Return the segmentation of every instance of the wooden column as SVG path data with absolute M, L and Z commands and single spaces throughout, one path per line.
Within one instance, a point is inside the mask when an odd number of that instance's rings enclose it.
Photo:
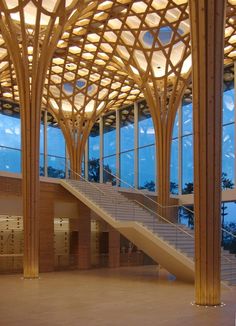
M 79 210 L 78 228 L 79 232 L 78 254 L 78 268 L 81 269 L 87 269 L 91 267 L 91 228 L 90 209 L 80 201 L 78 210 Z
M 158 185 L 157 183 L 158 191 L 158 201 L 162 206 L 166 206 L 169 204 L 170 192 L 170 155 L 171 141 L 167 136 L 166 128 L 164 125 L 157 133 L 156 138 L 156 142 L 157 146 L 156 155 L 157 161 L 156 159 L 157 165 L 157 175 Z M 165 210 L 163 207 L 161 214 L 161 215 L 165 215 Z
M 83 155 L 85 154 L 87 145 L 88 138 L 92 127 L 94 123 L 94 119 L 90 121 L 86 121 L 82 116 L 77 122 L 77 126 L 72 128 L 71 127 L 65 117 L 62 119 L 60 114 L 56 114 L 54 113 L 58 120 L 60 121 L 59 124 L 63 133 L 66 143 L 66 145 L 70 161 L 70 178 L 75 179 L 80 179 L 80 175 L 82 174 L 82 165 Z M 86 156 L 85 159 L 86 161 Z
M 14 8 L 14 12 L 18 13 L 16 21 L 12 19 L 11 12 L 12 8 L 7 1 L 0 1 L 0 28 L 14 67 L 19 93 L 22 133 L 22 166 L 23 188 L 23 205 L 24 227 L 24 278 L 37 278 L 39 271 L 39 212 L 38 208 L 39 196 L 39 140 L 40 120 L 43 90 L 48 68 L 55 49 L 60 38 L 65 24 L 68 22 L 68 18 L 76 5 L 76 1 L 66 9 L 66 2 L 58 0 L 54 4 L 54 9 L 45 11 L 44 4 L 41 0 L 31 4 L 35 6 L 34 19 L 31 23 L 32 36 L 29 32 L 29 18 L 25 9 L 29 2 L 21 2 Z M 48 20 L 42 31 L 41 20 L 43 14 L 47 16 Z M 81 10 L 85 4 L 81 0 Z
M 168 213 L 165 207 L 169 205 L 170 199 L 170 164 L 171 152 L 172 134 L 172 130 L 177 110 L 180 104 L 182 99 L 182 95 L 185 87 L 185 83 L 178 82 L 178 77 L 176 80 L 175 88 L 179 85 L 178 91 L 173 90 L 168 99 L 166 94 L 166 96 L 160 97 L 157 93 L 155 97 L 153 93 L 148 85 L 146 86 L 144 94 L 148 104 L 152 117 L 155 130 L 156 154 L 156 158 L 157 180 L 156 180 L 158 195 L 158 202 L 160 205 L 158 211 L 160 215 L 168 217 Z
M 120 233 L 116 230 L 114 228 L 110 227 L 109 230 L 109 267 L 112 268 L 116 268 L 120 266 Z
M 47 185 L 41 183 L 39 215 L 39 228 L 40 232 L 39 237 L 39 266 L 40 272 L 50 272 L 54 270 L 54 211 L 54 203 L 52 195 L 52 192 L 50 188 L 47 191 Z
M 71 172 L 70 177 L 73 179 L 79 179 L 79 175 L 81 175 L 82 163 L 82 157 L 78 152 L 78 147 L 76 146 L 80 146 L 77 144 L 72 144 L 72 151 L 69 151 L 70 165 Z
M 220 268 L 221 264 L 220 249 L 220 232 L 221 180 L 221 153 L 222 105 L 223 63 L 224 34 L 225 12 L 225 1 L 219 0 L 189 0 L 191 28 L 192 44 L 193 80 L 194 133 L 194 190 L 195 230 L 195 303 L 201 305 L 220 305 Z

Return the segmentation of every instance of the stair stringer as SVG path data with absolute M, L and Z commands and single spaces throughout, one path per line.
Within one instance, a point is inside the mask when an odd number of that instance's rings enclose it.
M 62 180 L 60 181 L 61 185 L 78 199 L 81 201 L 114 228 L 118 230 L 121 234 L 127 238 L 154 260 L 179 279 L 189 282 L 194 282 L 194 262 L 186 256 L 156 234 L 155 235 L 140 223 L 133 221 L 120 221 L 116 220 L 101 207 L 71 185 Z
M 176 276 L 177 279 L 189 282 L 194 282 L 194 262 L 189 258 L 161 238 L 154 234 L 149 230 L 145 228 L 142 224 L 135 222 L 120 222 L 121 225 L 116 228 L 118 231 L 132 242 L 149 256 L 156 262 L 157 262 L 172 274 Z

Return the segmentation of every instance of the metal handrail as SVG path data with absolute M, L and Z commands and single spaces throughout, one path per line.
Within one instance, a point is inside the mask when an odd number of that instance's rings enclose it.
M 69 170 L 71 171 L 75 174 L 79 176 L 81 179 L 95 188 L 101 193 L 105 196 L 107 195 L 106 193 L 97 186 L 96 187 L 95 182 L 92 182 L 84 178 L 83 176 L 71 169 Z M 111 200 L 112 202 L 116 202 L 112 199 Z M 117 203 L 119 203 L 118 200 Z
M 194 211 L 183 205 L 174 205 L 169 207 L 179 207 L 183 208 L 188 211 L 194 215 Z M 170 206 L 165 206 L 168 207 Z
M 103 169 L 103 170 L 113 176 L 118 180 L 127 185 L 131 188 L 136 192 L 140 194 L 141 193 L 144 197 L 148 199 L 162 208 L 164 208 L 164 206 L 163 206 L 159 203 L 146 195 L 139 189 L 136 188 L 125 181 L 121 179 L 109 171 L 104 168 Z
M 106 195 L 104 191 L 103 191 L 97 186 L 93 183 L 88 180 L 86 180 L 83 176 L 71 169 L 69 170 L 71 171 L 75 174 L 77 175 L 83 180 L 87 183 L 89 184 L 95 188 L 104 195 Z
M 163 220 L 169 224 L 173 225 L 176 228 L 182 232 L 186 234 L 192 238 L 195 238 L 192 235 L 180 227 L 173 223 L 167 219 L 163 217 L 151 209 L 149 208 L 145 205 L 136 200 L 133 201 L 136 202 L 140 205 L 144 207 L 146 209 L 147 209 L 153 213 L 157 216 L 161 218 Z
M 223 228 L 220 229 L 224 232 L 225 232 L 234 238 L 236 238 L 236 235 L 229 231 Z
M 103 170 L 111 175 L 121 182 L 127 185 L 131 188 L 136 192 L 143 195 L 144 197 L 158 205 L 161 208 L 167 208 L 178 207 L 182 207 L 188 210 L 192 213 L 195 213 L 186 207 L 178 205 L 167 205 L 165 206 L 161 204 L 149 197 L 141 190 L 136 188 L 127 182 L 123 180 L 114 174 L 104 168 L 103 169 Z
M 136 202 L 140 205 L 144 207 L 148 210 L 150 211 L 169 224 L 174 226 L 177 229 L 186 234 L 192 238 L 193 238 L 191 234 L 190 234 L 186 231 L 179 227 L 175 224 L 169 221 L 169 220 L 158 214 L 145 205 L 136 200 L 133 201 Z M 88 183 L 91 184 L 97 189 L 105 195 L 105 191 L 104 193 L 99 187 L 94 185 L 95 184 L 87 180 L 78 173 L 74 171 L 71 168 L 71 171 L 80 177 Z M 153 199 L 152 201 L 156 203 Z M 148 196 L 147 198 L 149 198 Z
M 144 197 L 153 202 L 162 208 L 179 207 L 181 207 L 187 210 L 193 214 L 194 214 L 194 211 L 191 210 L 185 206 L 181 205 L 176 205 L 164 206 L 160 204 L 144 194 L 143 192 L 124 181 L 104 168 L 102 169 L 107 172 L 123 183 L 127 184 L 130 187 L 140 194 L 141 193 Z M 133 201 L 137 202 L 140 205 L 144 207 L 159 217 L 164 220 L 169 224 L 173 225 L 175 228 L 188 235 L 189 237 L 194 238 L 193 236 L 186 231 L 179 227 L 175 224 L 166 219 L 145 205 L 136 200 Z M 78 175 L 80 177 L 85 181 L 88 183 L 89 183 L 97 189 L 104 194 L 106 194 L 105 193 L 91 182 L 87 180 L 79 174 L 71 169 L 71 171 Z M 222 228 L 220 229 L 227 233 L 236 238 L 236 236 L 232 233 Z M 223 257 L 229 262 L 232 263 L 232 260 L 231 260 L 226 256 L 223 254 L 220 256 Z
M 0 148 L 3 148 L 11 150 L 15 150 L 20 152 L 23 150 L 16 148 L 14 148 L 7 146 L 0 145 Z
M 133 200 L 133 202 L 135 202 L 142 206 L 146 209 L 153 213 L 157 216 L 163 220 L 167 223 L 173 226 L 177 229 L 181 231 L 181 232 L 186 234 L 192 238 L 194 237 L 186 231 L 181 228 L 167 219 L 162 216 L 158 214 L 154 211 L 145 205 L 136 200 Z M 73 171 L 74 170 L 70 170 L 73 172 L 82 178 L 82 179 L 91 184 L 97 189 L 105 195 L 105 193 L 100 189 L 98 189 L 100 188 L 94 185 L 94 184 L 87 180 L 79 174 L 78 173 Z
M 181 207 L 185 209 L 193 214 L 194 214 L 194 211 L 191 210 L 187 207 L 183 205 L 162 205 L 156 201 L 149 197 L 145 194 L 144 194 L 142 190 L 136 188 L 130 184 L 125 181 L 121 179 L 117 176 L 104 168 L 103 169 L 103 170 L 113 176 L 118 180 L 123 183 L 127 185 L 131 188 L 136 192 L 137 192 L 142 195 L 149 200 L 153 202 L 159 206 L 161 208 L 168 208 Z
M 113 176 L 117 179 L 123 183 L 127 185 L 131 188 L 136 192 L 137 192 L 149 200 L 153 202 L 159 206 L 159 207 L 164 208 L 172 208 L 174 207 L 183 208 L 188 211 L 192 214 L 194 215 L 194 211 L 183 205 L 168 205 L 164 206 L 159 203 L 146 195 L 141 190 L 136 188 L 120 178 L 106 169 L 104 167 L 103 170 Z M 230 235 L 234 238 L 236 238 L 236 235 L 235 235 L 229 231 L 223 228 L 220 229 L 224 232 L 225 232 Z M 137 202 L 146 208 L 150 210 L 147 206 L 140 203 L 139 201 L 135 200 Z M 157 214 L 155 215 L 157 215 L 161 217 L 161 215 Z M 155 213 L 154 210 L 153 213 Z
M 137 202 L 140 205 L 144 207 L 159 217 L 163 219 L 168 223 L 174 225 L 174 227 L 178 229 L 182 232 L 183 232 L 193 239 L 194 239 L 194 235 L 193 237 L 191 234 L 177 226 L 177 225 L 164 218 L 160 215 L 158 214 L 154 211 L 143 204 L 136 200 L 133 201 Z M 221 258 L 222 257 L 226 260 L 231 263 L 233 262 L 232 260 L 223 254 L 221 254 Z M 222 228 L 220 229 L 228 233 L 234 237 L 235 239 L 236 237 L 236 236 L 230 232 Z

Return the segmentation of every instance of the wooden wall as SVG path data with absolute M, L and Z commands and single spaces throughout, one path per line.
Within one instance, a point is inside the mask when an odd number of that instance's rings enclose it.
M 59 184 L 57 179 L 53 180 L 46 179 L 40 182 L 40 198 L 39 213 L 40 217 L 39 224 L 39 264 L 40 272 L 49 272 L 55 270 L 54 259 L 54 218 L 63 217 L 70 217 L 70 231 L 78 232 L 78 240 L 74 239 L 78 244 L 77 249 L 75 242 L 73 245 L 73 254 L 77 256 L 75 264 L 80 269 L 86 269 L 91 267 L 91 229 L 90 220 L 98 220 L 102 228 L 100 232 L 104 231 L 109 233 L 109 253 L 107 266 L 111 268 L 115 268 L 120 266 L 120 234 L 105 222 L 99 218 L 96 213 L 92 212 L 81 202 L 72 195 Z M 0 215 L 10 215 L 23 216 L 22 199 L 22 182 L 21 178 L 4 176 L 0 176 Z M 138 200 L 142 202 L 142 198 L 128 193 L 127 198 Z M 157 207 L 151 207 L 155 210 Z M 147 204 L 145 201 L 143 204 Z M 127 264 L 123 262 L 123 265 Z
M 75 218 L 78 213 L 80 205 L 79 201 L 59 184 L 45 181 L 41 181 L 40 184 L 40 225 L 39 236 L 40 241 L 39 250 L 40 272 L 48 272 L 54 270 L 54 217 L 58 217 L 59 213 L 65 216 L 66 213 L 68 217 L 73 217 Z M 16 215 L 23 216 L 22 201 L 22 180 L 19 178 L 6 177 L 0 176 L 0 215 Z

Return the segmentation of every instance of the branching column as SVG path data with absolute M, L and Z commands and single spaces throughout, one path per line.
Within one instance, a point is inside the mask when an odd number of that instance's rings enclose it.
M 77 140 L 74 140 L 70 139 L 70 141 L 67 145 L 70 161 L 71 178 L 74 179 L 78 179 L 81 174 L 82 162 L 85 145 L 85 143 L 80 140 L 78 135 L 78 137 Z
M 79 117 L 77 121 L 70 124 L 64 119 L 63 124 L 61 119 L 60 121 L 57 116 L 58 120 L 66 141 L 66 144 L 70 160 L 71 179 L 78 179 L 81 174 L 82 162 L 86 144 L 92 127 L 95 119 L 85 121 Z
M 159 212 L 162 215 L 168 217 L 168 210 L 164 207 L 169 205 L 170 193 L 170 165 L 171 151 L 172 131 L 174 123 L 177 110 L 181 102 L 182 96 L 187 83 L 187 78 L 185 82 L 178 82 L 178 79 L 176 79 L 176 83 L 172 92 L 168 98 L 166 93 L 162 96 L 156 92 L 155 96 L 153 92 L 147 84 L 144 93 L 151 112 L 155 131 L 156 151 L 157 173 L 158 202 L 162 208 Z
M 171 141 L 171 137 L 168 137 L 168 133 L 166 127 L 166 125 L 163 121 L 163 124 L 156 134 L 157 154 L 156 152 L 157 161 L 156 159 L 157 165 L 158 187 L 158 201 L 162 206 L 166 206 L 169 204 L 170 192 L 170 163 Z M 162 214 L 166 213 L 164 212 L 164 210 Z
M 0 27 L 14 66 L 19 93 L 21 112 L 22 140 L 22 166 L 23 188 L 23 206 L 24 228 L 24 278 L 37 278 L 39 271 L 39 212 L 38 208 L 39 204 L 39 140 L 40 118 L 43 88 L 49 63 L 62 32 L 67 17 L 73 9 L 66 10 L 64 1 L 56 1 L 53 12 L 47 12 L 48 18 L 45 24 L 41 26 L 43 6 L 42 1 L 31 4 L 34 9 L 33 14 L 23 11 L 28 2 L 20 2 L 19 7 L 16 7 L 15 11 L 19 10 L 19 20 L 12 20 L 11 13 L 12 8 L 8 8 L 8 3 L 4 1 L 0 1 Z
M 196 304 L 203 305 L 216 305 L 220 304 L 220 228 L 221 184 L 221 135 L 222 131 L 221 126 L 222 107 L 223 61 L 225 9 L 225 1 L 219 0 L 189 0 L 192 41 L 193 71 L 193 96 L 194 118 L 194 185 L 195 235 L 195 298 Z

